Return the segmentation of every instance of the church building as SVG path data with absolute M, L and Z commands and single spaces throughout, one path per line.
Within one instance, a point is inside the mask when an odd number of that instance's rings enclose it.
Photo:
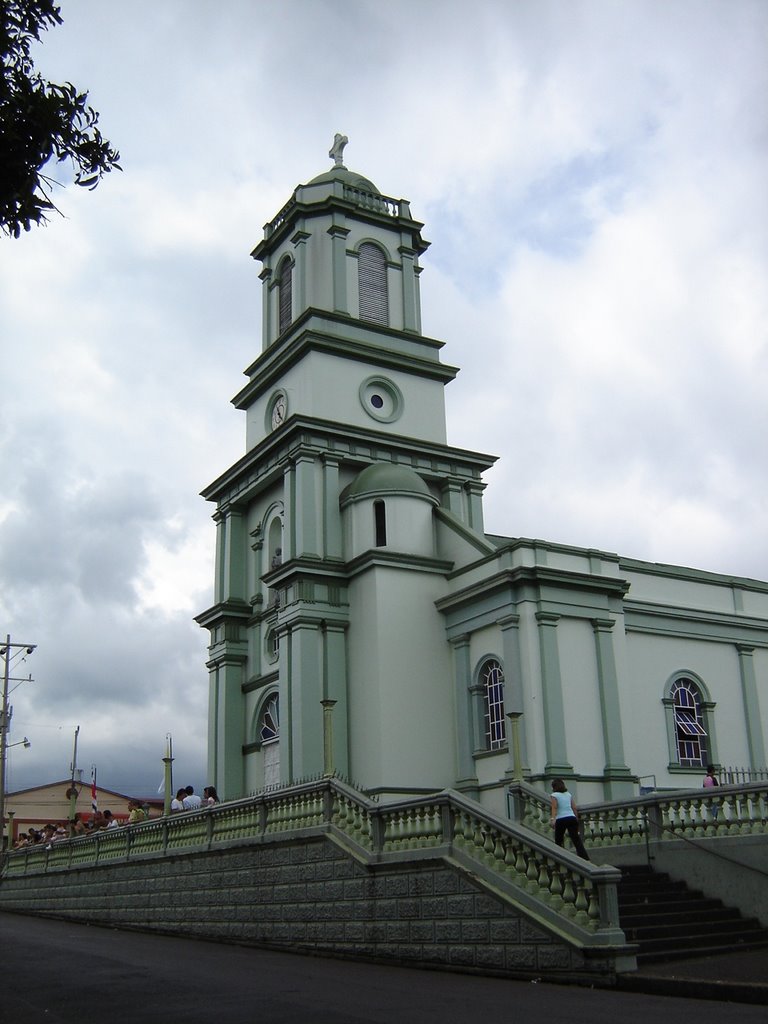
M 581 801 L 627 799 L 643 788 L 700 788 L 707 764 L 765 767 L 768 702 L 768 583 L 632 559 L 611 552 L 484 532 L 483 477 L 494 457 L 447 445 L 444 389 L 459 371 L 441 360 L 442 342 L 422 332 L 420 296 L 421 259 L 429 245 L 407 201 L 385 196 L 371 180 L 343 166 L 344 136 L 336 136 L 330 169 L 296 188 L 251 254 L 261 264 L 263 303 L 261 352 L 246 370 L 247 382 L 232 401 L 246 418 L 246 454 L 202 492 L 216 507 L 217 536 L 214 605 L 196 618 L 210 633 L 209 780 L 227 800 L 335 771 L 370 794 L 385 798 L 452 788 L 504 815 L 508 782 L 520 777 L 548 791 L 551 779 L 562 776 Z

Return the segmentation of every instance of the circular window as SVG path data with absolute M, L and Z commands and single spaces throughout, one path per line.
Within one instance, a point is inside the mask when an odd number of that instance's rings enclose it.
M 359 396 L 362 405 L 368 415 L 380 422 L 392 422 L 398 419 L 402 413 L 404 402 L 401 391 L 395 383 L 387 378 L 376 376 L 367 378 L 360 386 Z

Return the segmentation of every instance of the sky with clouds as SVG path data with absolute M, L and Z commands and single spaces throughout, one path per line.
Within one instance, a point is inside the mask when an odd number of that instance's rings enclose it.
M 516 0 L 497 2 L 326 0 L 132 0 L 130 4 L 61 0 L 64 25 L 45 34 L 35 60 L 45 76 L 86 88 L 123 166 L 90 193 L 70 186 L 56 193 L 62 216 L 17 240 L 0 238 L 0 466 L 0 633 L 39 648 L 13 667 L 13 708 L 10 742 L 32 741 L 9 750 L 9 790 L 68 777 L 76 726 L 80 726 L 77 764 L 106 787 L 141 796 L 157 791 L 167 734 L 173 734 L 176 782 L 206 785 L 207 637 L 192 619 L 212 602 L 214 524 L 199 491 L 244 453 L 245 421 L 229 404 L 260 347 L 260 268 L 248 255 L 296 185 L 331 167 L 326 154 L 337 130 L 350 136 L 344 163 L 373 180 L 385 195 L 408 198 L 432 246 L 422 259 L 423 329 L 446 342 L 442 358 L 462 370 L 447 392 L 449 443 L 501 457 L 486 478 L 486 529 L 492 533 L 540 538 L 740 576 L 768 579 L 767 501 L 768 253 L 768 6 L 761 0 Z

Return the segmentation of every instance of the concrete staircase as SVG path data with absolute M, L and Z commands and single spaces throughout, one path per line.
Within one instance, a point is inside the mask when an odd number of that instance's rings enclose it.
M 693 891 L 682 881 L 673 881 L 669 876 L 644 866 L 622 867 L 622 880 L 618 888 L 619 918 L 628 942 L 638 944 L 638 965 L 726 953 L 768 946 L 768 930 L 756 918 L 744 918 L 738 910 L 727 907 L 719 900 L 705 897 L 701 892 Z

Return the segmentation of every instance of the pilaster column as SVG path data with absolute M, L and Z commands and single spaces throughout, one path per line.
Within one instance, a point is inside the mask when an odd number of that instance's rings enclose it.
M 283 484 L 285 517 L 283 536 L 283 563 L 295 557 L 297 548 L 296 501 L 296 474 L 294 464 L 289 461 L 284 470 L 284 480 Z
M 511 713 L 520 716 L 517 721 L 517 738 L 519 742 L 519 758 L 524 773 L 529 773 L 528 764 L 526 733 L 526 721 L 524 713 L 524 705 L 523 682 L 521 664 L 519 625 L 520 620 L 518 615 L 511 615 L 499 621 L 501 630 L 505 685 L 504 690 L 504 709 L 507 714 Z M 514 755 L 512 736 L 507 738 L 511 755 Z
M 613 632 L 615 621 L 611 619 L 593 619 L 592 624 L 594 633 L 604 749 L 606 761 L 604 771 L 606 778 L 606 798 L 611 799 L 630 795 L 629 770 L 625 763 L 619 694 L 618 679 L 613 641 Z M 627 785 L 616 788 L 611 780 L 617 776 L 627 776 Z
M 292 509 L 292 519 L 294 523 L 295 557 L 307 556 L 316 558 L 320 556 L 319 515 L 316 492 L 316 455 L 300 453 L 294 457 L 295 471 L 295 504 Z
M 737 645 L 743 700 L 743 705 L 751 767 L 760 767 L 766 765 L 765 742 L 763 733 L 753 656 L 754 648 L 744 645 Z
M 226 541 L 226 531 L 227 527 L 226 518 L 218 508 L 212 517 L 216 525 L 215 568 L 214 602 L 218 603 L 224 600 L 224 572 Z
M 422 331 L 420 293 L 420 276 L 422 268 L 416 265 L 414 269 L 415 302 L 415 306 L 417 319 L 416 329 L 419 334 Z
M 259 276 L 262 282 L 262 328 L 263 348 L 266 348 L 272 341 L 272 272 L 271 268 L 265 265 Z
M 245 535 L 245 521 L 242 509 L 234 505 L 221 510 L 225 518 L 225 525 L 221 537 L 222 542 L 220 575 L 221 587 L 221 600 L 246 599 L 246 553 L 247 539 Z
M 557 624 L 561 616 L 546 612 L 536 612 L 536 619 L 538 624 L 541 661 L 541 674 L 546 757 L 545 772 L 550 775 L 573 774 L 573 769 L 567 758 L 566 735 L 561 674 L 557 633 Z
M 297 776 L 294 767 L 294 744 L 292 724 L 293 718 L 293 669 L 294 661 L 292 643 L 292 628 L 279 622 L 275 626 L 278 642 L 278 683 L 280 718 L 280 782 L 289 782 Z
M 484 525 L 482 496 L 486 485 L 480 481 L 470 481 L 465 484 L 468 500 L 468 525 L 475 531 L 480 534 L 484 534 Z
M 323 697 L 321 634 L 319 622 L 300 621 L 292 625 L 290 633 L 291 670 L 291 695 L 289 728 L 291 737 L 291 777 L 290 782 L 323 772 L 323 725 L 321 701 Z M 284 731 L 281 724 L 281 738 Z
M 334 222 L 328 230 L 332 243 L 333 308 L 335 312 L 349 313 L 348 303 L 346 267 L 346 239 L 350 230 L 343 226 L 346 219 L 342 213 L 334 212 L 333 216 Z
M 298 318 L 308 305 L 308 276 L 310 269 L 310 265 L 307 259 L 307 249 L 306 242 L 310 237 L 309 233 L 301 229 L 295 232 L 291 239 L 294 246 L 294 277 L 292 285 L 295 314 L 294 319 Z
M 345 777 L 349 776 L 348 691 L 345 625 L 325 622 L 322 626 L 324 638 L 323 655 L 323 698 L 335 700 L 336 704 L 333 710 L 333 763 L 336 770 Z
M 339 506 L 339 475 L 340 457 L 334 454 L 325 453 L 321 456 L 323 467 L 323 555 L 327 558 L 342 558 L 343 551 L 342 524 L 341 514 Z
M 415 275 L 414 270 L 416 252 L 410 247 L 402 244 L 398 251 L 401 257 L 402 277 L 403 312 L 403 330 L 414 332 L 418 331 L 417 296 Z
M 459 480 L 449 479 L 443 484 L 442 495 L 442 504 L 445 509 L 451 513 L 458 519 L 464 521 L 464 514 L 462 488 Z
M 239 798 L 244 795 L 244 764 L 242 754 L 242 746 L 245 741 L 244 728 L 244 701 L 242 692 L 243 670 L 246 655 L 234 654 L 223 654 L 209 664 L 210 677 L 209 712 L 209 742 L 208 757 L 209 775 L 221 796 L 225 799 Z
M 466 633 L 450 640 L 453 656 L 455 704 L 456 714 L 455 720 L 457 761 L 457 773 L 456 788 L 465 793 L 469 792 L 477 795 L 477 780 L 473 755 L 475 747 L 474 732 L 474 716 L 472 712 L 473 696 L 471 690 L 470 637 Z

